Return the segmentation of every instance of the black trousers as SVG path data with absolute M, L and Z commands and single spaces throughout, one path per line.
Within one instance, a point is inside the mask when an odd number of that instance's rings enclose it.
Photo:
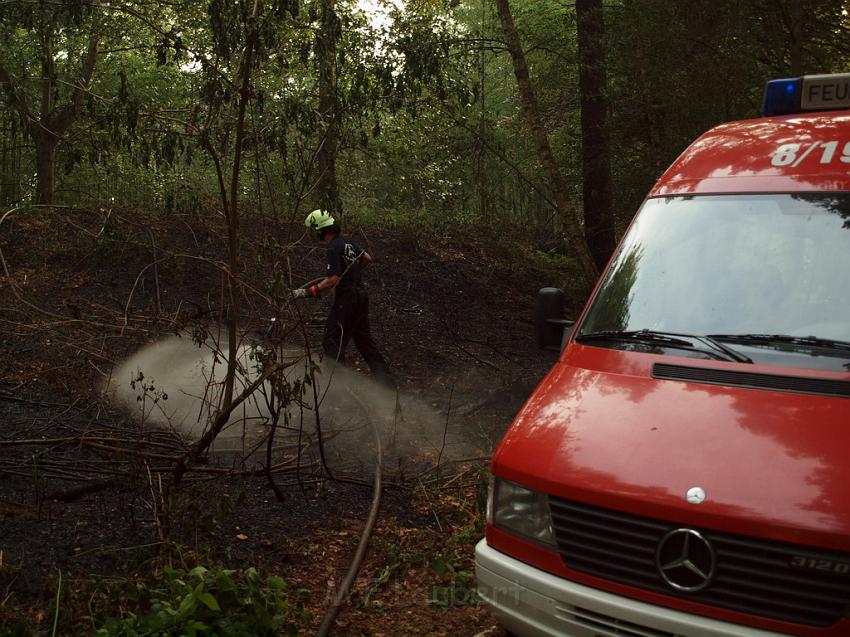
M 369 366 L 375 379 L 390 387 L 396 387 L 395 379 L 370 332 L 369 313 L 369 300 L 367 290 L 359 285 L 354 287 L 337 288 L 333 305 L 327 320 L 323 344 L 323 348 L 326 358 L 345 364 L 345 350 L 350 340 L 354 340 L 355 345 Z

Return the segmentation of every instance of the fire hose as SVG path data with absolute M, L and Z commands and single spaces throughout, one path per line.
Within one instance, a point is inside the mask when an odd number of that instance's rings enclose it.
M 325 277 L 319 277 L 305 283 L 297 288 L 298 289 L 308 289 L 314 285 L 318 285 Z
M 317 633 L 317 637 L 326 637 L 329 633 L 335 619 L 362 565 L 371 535 L 379 512 L 382 489 L 382 467 L 383 461 L 381 437 L 378 428 L 367 407 L 362 401 L 350 388 L 346 387 L 350 394 L 358 403 L 372 426 L 375 437 L 376 451 L 376 461 L 372 503 L 354 556 L 345 577 L 337 590 L 331 605 L 326 611 Z
M 337 591 L 331 604 L 326 611 L 317 633 L 317 637 L 327 637 L 343 603 L 348 596 L 352 585 L 362 565 L 379 512 L 382 492 L 382 474 L 383 456 L 380 432 L 367 407 L 363 402 L 348 386 L 346 389 L 360 406 L 372 426 L 375 438 L 376 450 L 376 459 L 372 502 L 355 553 L 348 570 Z M 297 289 L 307 289 L 322 281 L 325 277 L 319 277 L 303 284 Z
M 277 323 L 277 317 L 273 317 L 267 320 L 269 324 L 266 330 L 265 334 L 265 338 L 268 340 L 271 336 Z M 314 285 L 318 285 L 325 277 L 318 277 L 307 282 L 294 289 L 308 289 Z

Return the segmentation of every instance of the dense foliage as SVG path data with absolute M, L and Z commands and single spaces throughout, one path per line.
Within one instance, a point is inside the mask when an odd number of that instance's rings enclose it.
M 312 207 L 329 201 L 346 214 L 380 222 L 508 228 L 547 248 L 562 245 L 561 227 L 517 98 L 517 88 L 493 3 L 482 0 L 417 0 L 409 3 L 291 0 L 143 3 L 130 0 L 107 4 L 86 0 L 41 3 L 13 0 L 0 9 L 0 88 L 6 108 L 0 111 L 0 204 L 10 206 L 26 202 L 165 210 L 208 210 L 222 207 L 220 168 L 233 162 L 241 64 L 252 32 L 256 34 L 251 62 L 239 202 L 241 209 L 293 220 Z M 720 121 L 757 115 L 764 80 L 776 76 L 848 70 L 850 24 L 845 3 L 833 0 L 716 1 L 611 0 L 603 4 L 604 43 L 598 63 L 605 66 L 611 195 L 617 226 L 620 230 L 660 171 L 699 133 Z M 582 180 L 577 18 L 574 6 L 547 0 L 517 0 L 511 5 L 548 138 L 576 205 L 581 206 Z

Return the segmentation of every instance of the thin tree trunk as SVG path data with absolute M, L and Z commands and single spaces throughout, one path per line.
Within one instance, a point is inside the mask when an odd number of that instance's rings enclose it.
M 485 39 L 484 29 L 486 16 L 486 0 L 481 0 L 481 13 L 479 21 L 479 32 L 478 36 L 482 44 L 479 44 L 477 56 L 479 104 L 478 123 L 478 132 L 475 143 L 476 147 L 475 164 L 479 201 L 479 216 L 480 220 L 486 220 L 488 216 L 489 183 L 487 178 L 486 167 L 485 143 L 487 130 L 486 121 L 486 103 L 485 68 L 483 43 Z
M 9 138 L 8 147 L 10 147 L 14 144 L 14 140 L 8 134 L 4 125 L 2 137 L 0 135 L 0 143 L 3 143 L 2 149 L 0 149 L 0 206 L 4 206 L 7 202 L 6 186 L 8 171 L 8 167 L 7 146 L 4 142 L 5 138 Z
M 37 177 L 36 194 L 36 205 L 54 206 L 55 182 L 55 162 L 58 140 L 47 131 L 43 131 L 35 140 L 36 148 L 36 173 Z
M 805 25 L 806 17 L 800 0 L 790 0 L 788 8 L 789 19 L 790 55 L 790 75 L 795 76 L 799 76 L 805 73 L 804 47 L 806 31 Z
M 336 158 L 338 150 L 337 131 L 338 112 L 336 94 L 336 57 L 340 26 L 338 17 L 335 11 L 335 0 L 321 0 L 321 23 L 316 42 L 319 76 L 319 112 L 322 123 L 322 138 L 318 152 L 317 162 L 319 170 L 318 189 L 323 207 L 338 216 L 342 213 L 336 174 Z
M 42 35 L 41 50 L 41 96 L 39 125 L 33 122 L 30 127 L 36 148 L 36 165 L 37 169 L 36 204 L 52 206 L 54 202 L 55 182 L 55 158 L 58 139 L 51 127 L 54 108 L 55 80 L 54 41 L 56 27 L 55 19 L 51 18 Z
M 255 391 L 280 367 L 277 363 L 270 364 L 257 379 L 234 399 L 233 392 L 236 376 L 238 348 L 240 294 L 238 277 L 239 273 L 239 179 L 242 159 L 242 148 L 245 135 L 245 115 L 251 95 L 251 71 L 257 39 L 257 0 L 255 0 L 248 35 L 237 78 L 239 82 L 239 104 L 236 119 L 236 139 L 233 150 L 233 170 L 231 174 L 229 196 L 225 188 L 224 175 L 220 160 L 208 140 L 207 147 L 215 164 L 221 198 L 227 217 L 228 257 L 228 305 L 227 338 L 228 342 L 227 369 L 224 379 L 224 389 L 214 418 L 203 435 L 174 465 L 174 478 L 170 488 L 177 489 L 186 472 L 210 446 L 227 423 L 231 413 Z
M 255 45 L 258 37 L 257 24 L 257 0 L 255 2 L 244 52 L 239 68 L 240 89 L 234 148 L 234 153 L 229 198 L 225 186 L 220 161 L 211 146 L 208 147 L 216 165 L 222 202 L 227 215 L 228 237 L 228 294 L 229 300 L 227 369 L 220 403 L 212 422 L 200 439 L 176 463 L 170 488 L 178 488 L 187 469 L 194 464 L 212 443 L 227 423 L 233 410 L 253 393 L 273 373 L 280 367 L 277 363 L 269 365 L 260 376 L 237 397 L 233 395 L 237 365 L 238 347 L 239 303 L 238 271 L 239 234 L 238 193 L 247 104 L 251 97 L 250 80 Z
M 585 235 L 596 266 L 601 271 L 605 266 L 614 248 L 614 228 L 612 208 L 612 194 L 609 141 L 607 131 L 608 102 L 606 92 L 606 77 L 603 10 L 601 0 L 576 0 L 579 66 L 579 80 L 581 111 L 583 188 Z
M 514 71 L 525 116 L 537 150 L 538 158 L 544 170 L 549 187 L 552 191 L 564 230 L 565 236 L 575 255 L 587 286 L 591 287 L 599 274 L 582 230 L 579 213 L 570 201 L 562 174 L 551 150 L 548 138 L 540 117 L 536 97 L 530 82 L 529 73 L 517 30 L 514 23 L 508 0 L 496 0 L 497 9 L 506 43 L 512 59 Z
M 238 353 L 239 293 L 237 277 L 239 273 L 239 249 L 240 245 L 238 199 L 242 152 L 245 129 L 245 113 L 251 96 L 250 81 L 254 49 L 257 38 L 256 14 L 258 10 L 255 3 L 251 25 L 240 69 L 241 77 L 240 97 L 239 101 L 229 202 L 230 206 L 228 217 L 228 281 L 229 301 L 228 340 L 228 364 L 225 379 L 225 385 L 221 410 L 227 410 L 232 403 Z

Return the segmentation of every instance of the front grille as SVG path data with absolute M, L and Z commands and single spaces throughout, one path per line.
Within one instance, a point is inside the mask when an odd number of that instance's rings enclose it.
M 571 625 L 594 631 L 595 635 L 602 637 L 682 637 L 679 635 L 601 614 L 581 607 L 556 607 L 556 612 L 558 617 Z
M 827 626 L 839 620 L 850 601 L 850 575 L 795 567 L 791 562 L 796 558 L 808 565 L 842 570 L 850 561 L 850 554 L 775 542 L 701 529 L 696 529 L 713 545 L 717 560 L 716 573 L 709 586 L 697 592 L 688 593 L 675 590 L 663 580 L 656 565 L 656 549 L 665 534 L 683 525 L 549 497 L 555 535 L 562 559 L 568 568 L 608 580 L 667 595 L 758 616 L 813 626 Z

